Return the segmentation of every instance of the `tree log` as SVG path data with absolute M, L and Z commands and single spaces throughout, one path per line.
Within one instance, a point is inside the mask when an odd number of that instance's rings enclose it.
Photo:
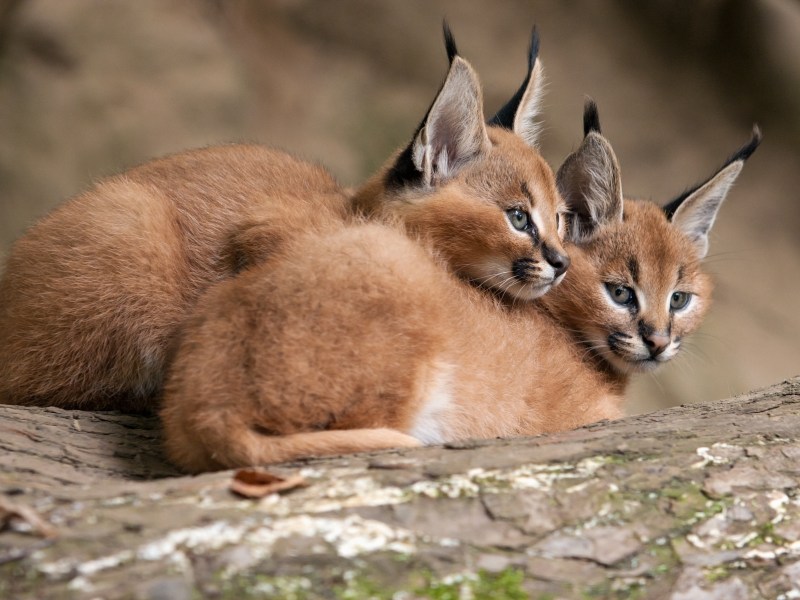
M 731 399 L 680 407 L 548 436 L 460 443 L 439 447 L 296 462 L 269 469 L 278 475 L 302 474 L 308 486 L 258 499 L 245 499 L 230 492 L 231 471 L 184 477 L 163 460 L 157 418 L 0 405 L 0 525 L 0 598 L 326 598 L 800 598 L 800 376 L 762 391 Z

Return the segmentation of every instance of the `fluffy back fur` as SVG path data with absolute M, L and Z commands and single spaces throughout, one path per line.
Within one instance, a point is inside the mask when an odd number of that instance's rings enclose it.
M 559 217 L 563 209 L 552 172 L 539 155 L 516 134 L 484 125 L 481 90 L 472 67 L 458 55 L 451 35 L 448 42 L 450 65 L 446 80 L 409 145 L 356 194 L 352 203 L 325 169 L 259 146 L 232 145 L 187 152 L 159 159 L 105 180 L 63 204 L 37 223 L 13 246 L 0 285 L 0 402 L 95 409 L 149 410 L 155 407 L 176 331 L 200 295 L 208 287 L 262 261 L 301 232 L 335 228 L 350 220 L 354 212 L 374 219 L 404 223 L 409 231 L 433 246 L 446 267 L 475 282 L 525 300 L 539 296 L 561 281 L 569 263 L 560 241 L 565 228 Z M 529 97 L 536 97 L 537 78 L 532 78 Z M 518 108 L 528 114 L 534 109 L 523 102 Z
M 696 328 L 709 304 L 710 283 L 699 267 L 700 253 L 691 229 L 669 214 L 654 204 L 622 200 L 617 160 L 598 128 L 588 128 L 583 144 L 561 169 L 559 181 L 582 228 L 574 234 L 574 265 L 563 284 L 537 302 L 510 307 L 455 278 L 422 246 L 388 225 L 362 225 L 300 236 L 265 263 L 215 287 L 200 302 L 185 330 L 166 388 L 162 414 L 168 454 L 177 465 L 191 472 L 289 460 L 301 457 L 443 442 L 466 438 L 490 438 L 553 432 L 620 415 L 627 373 L 671 359 L 684 336 Z M 588 105 L 589 122 L 598 122 L 595 106 Z M 697 192 L 715 198 L 707 181 Z M 681 203 L 702 204 L 692 192 Z M 580 181 L 583 194 L 569 186 Z
M 184 153 L 157 160 L 97 183 L 92 189 L 65 202 L 30 229 L 13 245 L 0 286 L 0 398 L 3 402 L 62 406 L 79 408 L 144 410 L 152 407 L 162 380 L 168 349 L 180 322 L 205 288 L 233 273 L 239 260 L 239 231 L 258 233 L 262 252 L 304 228 L 344 219 L 348 201 L 333 178 L 324 169 L 260 146 L 230 145 Z
M 614 387 L 579 362 L 582 350 L 571 343 L 568 334 L 531 306 L 512 309 L 450 274 L 423 246 L 389 225 L 365 224 L 303 235 L 266 262 L 210 289 L 200 301 L 186 327 L 165 389 L 162 415 L 167 453 L 176 464 L 191 472 L 283 461 L 300 457 L 436 443 L 454 439 L 521 435 L 559 429 L 619 415 Z M 604 390 L 609 400 L 598 397 Z

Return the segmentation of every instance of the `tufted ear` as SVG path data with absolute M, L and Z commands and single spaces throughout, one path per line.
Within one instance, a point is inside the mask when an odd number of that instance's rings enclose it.
M 535 26 L 532 31 L 528 55 L 528 69 L 525 80 L 512 98 L 489 120 L 489 124 L 502 127 L 511 130 L 522 138 L 530 147 L 537 147 L 541 125 L 536 119 L 539 115 L 544 86 L 543 66 L 538 58 L 540 42 L 537 30 Z
M 484 122 L 482 94 L 477 76 L 470 64 L 459 55 L 451 32 L 445 22 L 444 27 L 445 42 L 450 65 L 447 77 L 424 119 L 419 126 L 410 145 L 402 152 L 388 174 L 387 183 L 394 186 L 415 185 L 426 187 L 438 185 L 454 176 L 466 165 L 480 157 L 491 147 Z
M 623 199 L 621 185 L 620 170 L 616 157 L 610 144 L 601 134 L 599 118 L 596 104 L 590 99 L 585 103 L 584 116 L 584 138 L 578 150 L 568 156 L 559 169 L 557 175 L 557 186 L 569 209 L 569 238 L 576 243 L 582 243 L 591 238 L 604 225 L 621 221 L 623 212 Z
M 721 205 L 750 155 L 756 150 L 762 139 L 761 130 L 755 125 L 750 140 L 732 155 L 714 175 L 704 182 L 692 188 L 664 206 L 664 210 L 671 222 L 692 241 L 702 259 L 708 252 L 708 234 L 715 220 Z

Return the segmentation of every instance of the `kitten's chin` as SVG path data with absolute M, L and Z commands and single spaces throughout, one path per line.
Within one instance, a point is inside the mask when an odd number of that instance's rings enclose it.
M 662 363 L 658 361 L 650 359 L 642 360 L 630 360 L 619 357 L 609 349 L 605 352 L 601 353 L 604 360 L 617 372 L 624 375 L 630 375 L 636 373 L 643 373 L 652 372 L 658 368 Z
M 642 359 L 622 356 L 610 346 L 602 334 L 596 334 L 589 339 L 589 345 L 597 356 L 604 361 L 616 372 L 622 375 L 629 375 L 637 373 L 647 373 L 652 372 L 670 359 L 672 355 L 668 357 L 662 357 Z
M 563 275 L 559 277 L 543 283 L 520 283 L 516 281 L 511 281 L 506 285 L 506 289 L 500 290 L 517 300 L 530 301 L 537 299 L 555 288 L 563 279 Z
M 539 285 L 527 285 L 513 284 L 508 286 L 508 288 L 502 291 L 517 300 L 530 301 L 534 300 L 542 296 L 548 292 L 555 286 L 553 282 Z

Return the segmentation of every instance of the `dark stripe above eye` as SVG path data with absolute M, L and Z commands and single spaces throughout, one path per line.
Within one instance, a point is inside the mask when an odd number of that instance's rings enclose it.
M 680 282 L 683 280 L 685 272 L 685 268 L 682 264 L 678 269 L 677 281 Z
M 629 271 L 634 283 L 639 284 L 639 266 L 638 262 L 635 257 L 630 257 L 627 262 L 627 264 Z
M 524 196 L 533 204 L 534 200 L 529 188 L 528 187 L 527 183 L 523 181 L 522 183 L 521 181 L 521 191 Z

